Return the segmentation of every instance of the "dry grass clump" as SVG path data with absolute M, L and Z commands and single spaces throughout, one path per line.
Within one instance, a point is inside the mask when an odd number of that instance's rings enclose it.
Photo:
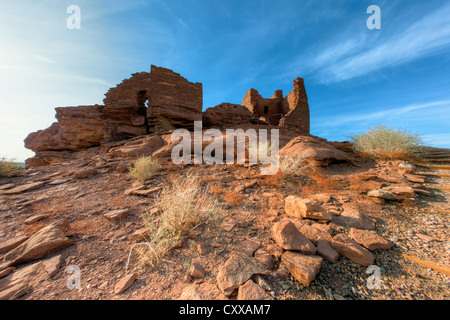
M 337 190 L 341 189 L 341 185 L 339 182 L 332 179 L 325 173 L 317 169 L 309 170 L 308 175 L 306 182 L 304 182 L 300 188 L 300 192 L 303 197 L 308 197 L 314 194 L 321 193 L 330 193 Z
M 280 156 L 280 161 L 279 163 L 281 172 L 287 177 L 296 177 L 300 176 L 304 174 L 306 169 L 310 168 L 310 164 L 307 162 L 310 157 L 310 152 L 303 152 L 296 155 L 290 156 L 292 155 L 286 155 Z
M 5 158 L 0 158 L 0 178 L 7 178 L 15 176 L 23 172 L 25 168 L 16 163 Z
M 156 220 L 150 214 L 144 215 L 144 223 L 147 230 L 147 234 L 146 241 L 140 244 L 136 249 L 139 256 L 140 262 L 151 267 L 157 264 L 169 251 L 180 243 L 188 232 L 203 224 L 213 222 L 219 220 L 222 212 L 218 199 L 214 197 L 208 192 L 208 188 L 202 187 L 199 182 L 199 177 L 191 172 L 175 180 L 161 191 L 158 201 L 161 214 Z
M 134 165 L 128 168 L 131 176 L 142 183 L 151 178 L 154 173 L 159 170 L 160 166 L 161 166 L 160 163 L 149 157 L 142 156 L 135 161 Z
M 269 141 L 264 141 L 266 142 L 259 142 L 255 145 L 251 145 L 247 148 L 248 152 L 249 160 L 250 163 L 250 160 L 257 159 L 258 164 L 262 160 L 264 160 L 261 162 L 266 162 L 270 159 L 272 147 Z M 261 160 L 260 153 L 262 153 L 265 159 L 262 159 Z
M 420 135 L 411 133 L 406 130 L 393 129 L 383 125 L 375 127 L 364 133 L 354 135 L 351 139 L 353 143 L 353 147 L 356 152 L 363 156 L 368 156 L 373 158 L 393 160 L 394 159 L 413 159 L 418 157 L 422 151 L 422 138 Z

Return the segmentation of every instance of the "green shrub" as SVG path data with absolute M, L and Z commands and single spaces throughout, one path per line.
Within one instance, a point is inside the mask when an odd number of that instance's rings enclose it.
M 422 139 L 420 135 L 411 133 L 406 130 L 393 129 L 383 125 L 371 128 L 370 130 L 364 133 L 355 135 L 351 137 L 353 143 L 353 147 L 356 152 L 363 156 L 367 156 L 382 159 L 410 159 L 415 158 L 420 155 L 422 148 Z
M 154 173 L 159 170 L 160 166 L 158 162 L 154 160 L 150 157 L 140 157 L 134 164 L 134 165 L 128 168 L 131 176 L 142 183 L 151 178 Z

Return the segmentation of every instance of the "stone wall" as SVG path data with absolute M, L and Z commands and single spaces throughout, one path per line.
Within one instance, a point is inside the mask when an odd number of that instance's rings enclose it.
M 125 80 L 116 87 L 109 90 L 104 100 L 107 123 L 105 141 L 120 140 L 135 136 L 158 131 L 161 123 L 167 123 L 175 128 L 180 127 L 192 128 L 194 121 L 202 121 L 203 92 L 201 83 L 192 83 L 171 70 L 152 65 L 150 73 L 145 72 L 133 74 L 131 78 Z
M 36 158 L 28 160 L 28 164 L 43 165 L 59 161 L 55 155 L 55 151 L 71 152 L 98 146 L 147 134 L 160 130 L 162 125 L 166 128 L 193 127 L 194 121 L 202 121 L 203 96 L 201 83 L 192 83 L 178 74 L 168 69 L 158 67 L 151 65 L 151 72 L 134 73 L 130 78 L 124 80 L 105 94 L 104 105 L 55 108 L 57 121 L 46 129 L 31 133 L 25 140 L 25 147 L 32 150 L 36 153 Z
M 284 99 L 282 90 L 277 90 L 271 98 L 267 99 L 263 98 L 256 89 L 250 89 L 244 97 L 241 104 L 246 107 L 263 122 L 273 125 L 295 129 L 305 133 L 310 133 L 309 105 L 302 77 L 294 80 L 294 89 Z
M 206 127 L 224 127 L 247 124 L 254 122 L 256 116 L 245 107 L 241 105 L 232 104 L 228 103 L 223 103 L 213 108 L 210 108 L 203 112 L 203 125 Z
M 230 127 L 258 124 L 273 126 L 309 133 L 309 107 L 303 79 L 299 78 L 294 80 L 294 89 L 284 98 L 282 90 L 277 90 L 270 99 L 263 98 L 255 89 L 250 89 L 245 96 L 241 105 L 223 103 L 202 113 L 203 99 L 202 83 L 192 83 L 171 70 L 151 65 L 150 72 L 135 73 L 129 78 L 124 80 L 105 94 L 104 105 L 100 105 L 56 108 L 56 122 L 46 129 L 29 134 L 25 141 L 25 147 L 36 152 L 36 157 L 28 160 L 27 165 L 43 165 L 60 161 L 74 152 L 93 147 L 110 146 L 116 142 L 151 133 L 165 133 L 179 127 L 192 129 L 195 121 L 203 121 L 205 126 Z
M 168 69 L 152 66 L 151 69 L 150 81 L 151 85 L 147 91 L 148 103 L 148 119 L 151 127 L 154 119 L 161 118 L 169 119 L 174 127 L 182 127 L 193 128 L 194 121 L 202 121 L 203 95 L 202 83 L 192 83 L 178 74 Z

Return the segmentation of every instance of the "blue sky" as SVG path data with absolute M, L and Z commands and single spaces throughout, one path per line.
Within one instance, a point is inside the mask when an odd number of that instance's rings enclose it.
M 311 133 L 332 141 L 348 140 L 352 134 L 365 131 L 373 126 L 383 124 L 421 134 L 429 145 L 450 148 L 450 2 L 444 1 L 341 1 L 187 0 L 43 1 L 12 1 L 0 0 L 0 155 L 21 160 L 34 155 L 23 147 L 23 139 L 31 132 L 46 128 L 54 121 L 54 107 L 101 104 L 106 91 L 134 73 L 149 70 L 151 64 L 170 68 L 193 82 L 202 82 L 204 90 L 204 108 L 212 107 L 222 102 L 240 103 L 248 88 L 255 88 L 265 97 L 270 97 L 276 89 L 282 89 L 285 95 L 291 91 L 295 77 L 304 77 L 311 110 Z M 78 5 L 81 10 L 81 30 L 69 30 L 66 26 L 68 5 Z M 368 30 L 366 22 L 370 15 L 365 12 L 370 5 L 378 5 L 381 10 L 381 30 Z

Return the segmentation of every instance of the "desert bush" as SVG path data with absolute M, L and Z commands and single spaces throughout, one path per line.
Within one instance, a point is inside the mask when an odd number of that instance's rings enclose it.
M 420 135 L 411 133 L 406 130 L 393 129 L 383 125 L 375 127 L 364 133 L 355 135 L 351 137 L 353 143 L 353 147 L 356 152 L 364 156 L 382 159 L 408 159 L 415 158 L 420 155 L 422 148 L 422 139 Z
M 253 159 L 257 159 L 257 163 L 261 161 L 260 156 L 261 149 L 262 153 L 267 157 L 265 158 L 270 159 L 271 153 L 271 145 L 269 141 L 266 141 L 262 143 L 258 141 L 259 142 L 255 145 L 250 145 L 247 149 L 248 151 L 249 161 Z
M 221 216 L 221 208 L 218 199 L 210 195 L 207 187 L 202 187 L 199 182 L 199 176 L 189 172 L 180 178 L 175 180 L 161 191 L 158 201 L 161 213 L 156 223 L 153 216 L 148 215 L 144 215 L 144 223 L 147 230 L 146 235 L 146 241 L 136 248 L 141 262 L 146 265 L 153 266 L 157 263 L 173 248 L 183 240 L 185 234 L 203 224 L 219 220 Z
M 280 161 L 279 163 L 281 172 L 288 177 L 293 177 L 302 175 L 309 166 L 308 161 L 309 156 L 310 158 L 310 153 L 304 152 L 299 154 L 291 156 L 292 155 L 286 155 L 280 156 Z
M 160 166 L 160 164 L 156 161 L 150 157 L 143 157 L 145 156 L 138 158 L 132 166 L 128 168 L 131 176 L 142 183 L 143 183 L 150 178 L 151 178 L 154 173 L 159 170 Z
M 10 177 L 15 176 L 23 172 L 24 168 L 18 164 L 5 158 L 0 158 L 0 178 L 6 178 Z

